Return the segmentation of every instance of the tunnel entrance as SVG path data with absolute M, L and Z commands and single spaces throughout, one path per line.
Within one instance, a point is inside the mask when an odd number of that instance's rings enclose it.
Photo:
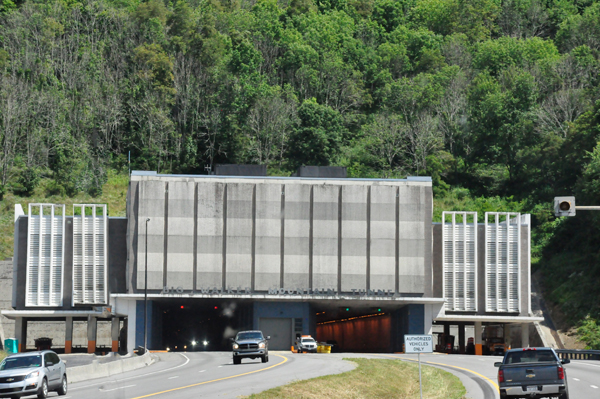
M 390 311 L 383 308 L 365 308 L 339 307 L 335 309 L 321 309 L 316 312 L 317 319 L 316 336 L 317 341 L 332 344 L 332 352 L 380 353 L 392 352 L 392 316 Z
M 206 299 L 187 299 L 177 298 L 162 302 L 158 305 L 162 328 L 162 345 L 164 350 L 175 351 L 227 351 L 231 349 L 231 343 L 229 338 L 234 336 L 237 331 L 252 328 L 252 310 L 250 304 L 236 301 L 230 301 Z

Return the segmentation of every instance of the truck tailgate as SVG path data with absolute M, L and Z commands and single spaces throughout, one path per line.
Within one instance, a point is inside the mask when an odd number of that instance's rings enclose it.
M 564 380 L 558 380 L 558 365 L 553 363 L 519 363 L 521 364 L 502 365 L 502 369 L 504 372 L 504 377 L 506 385 L 536 385 L 557 384 L 564 383 Z

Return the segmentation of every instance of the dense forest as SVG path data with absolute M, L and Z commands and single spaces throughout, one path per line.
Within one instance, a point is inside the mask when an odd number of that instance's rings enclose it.
M 131 154 L 131 169 L 157 170 L 161 173 L 205 173 L 217 163 L 266 163 L 272 175 L 289 175 L 302 165 L 346 165 L 350 177 L 403 177 L 409 175 L 433 176 L 437 218 L 442 210 L 513 211 L 532 213 L 534 222 L 534 268 L 541 274 L 547 297 L 561 307 L 571 325 L 583 325 L 588 343 L 600 334 L 594 320 L 600 317 L 600 216 L 579 212 L 575 218 L 554 219 L 551 203 L 553 196 L 575 194 L 579 205 L 600 205 L 600 2 L 590 0 L 177 0 L 0 1 L 0 195 L 31 196 L 41 185 L 46 196 L 100 195 L 110 173 L 127 171 L 127 156 Z

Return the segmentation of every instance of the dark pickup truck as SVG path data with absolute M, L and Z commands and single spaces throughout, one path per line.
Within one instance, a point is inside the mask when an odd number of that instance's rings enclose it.
M 236 337 L 232 338 L 233 344 L 233 364 L 240 364 L 243 358 L 249 358 L 253 359 L 257 358 L 261 358 L 262 362 L 265 363 L 269 361 L 268 350 L 268 342 L 270 336 L 265 337 L 261 331 L 243 331 L 237 333 Z
M 563 365 L 570 363 L 569 359 L 560 360 L 553 348 L 524 348 L 510 350 L 506 352 L 502 362 L 497 362 L 494 366 L 499 367 L 498 380 L 501 398 L 554 398 L 569 399 L 566 371 Z

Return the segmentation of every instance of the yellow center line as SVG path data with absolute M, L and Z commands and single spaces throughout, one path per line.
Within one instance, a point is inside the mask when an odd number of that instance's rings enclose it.
M 479 373 L 469 369 L 457 366 L 440 363 L 432 362 L 428 361 L 424 361 L 424 363 L 443 366 L 457 369 L 465 371 L 467 371 L 480 377 L 486 380 L 495 387 L 498 392 L 499 392 L 499 387 L 497 383 L 485 376 Z M 391 357 L 397 359 L 407 360 L 410 361 L 417 362 L 417 360 L 400 357 L 389 355 L 383 355 L 383 354 L 380 356 L 384 356 Z
M 193 387 L 214 382 L 216 382 L 229 379 L 243 376 L 264 371 L 279 366 L 288 361 L 287 357 L 280 355 L 272 354 L 272 356 L 277 356 L 285 359 L 281 362 L 263 369 L 253 371 L 241 374 L 230 376 L 212 380 L 180 387 L 167 390 L 146 395 L 133 398 L 131 399 L 140 399 L 158 395 L 170 392 L 176 391 Z

